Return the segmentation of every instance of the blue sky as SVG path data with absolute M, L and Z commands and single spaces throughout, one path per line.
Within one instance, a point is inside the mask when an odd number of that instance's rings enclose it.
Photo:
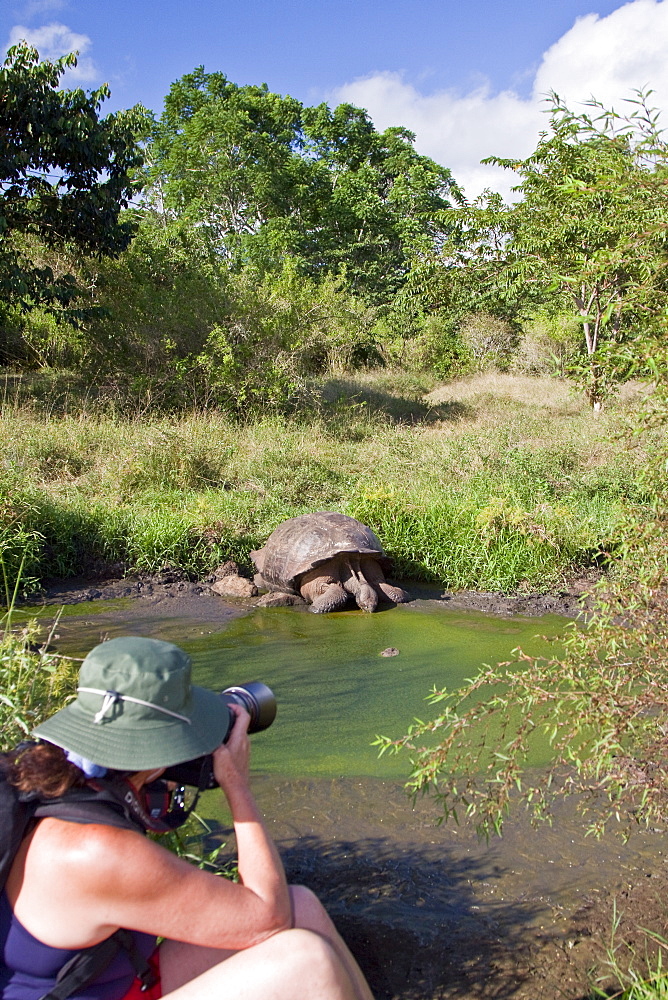
M 484 155 L 526 155 L 545 122 L 540 110 L 541 97 L 552 87 L 572 100 L 584 100 L 593 93 L 607 101 L 618 101 L 636 86 L 654 86 L 659 104 L 668 103 L 668 0 L 547 0 L 282 0 L 163 0 L 159 3 L 142 0 L 5 0 L 0 17 L 0 43 L 25 36 L 51 59 L 74 46 L 81 52 L 78 74 L 68 82 L 91 87 L 107 80 L 113 91 L 108 110 L 140 102 L 159 112 L 171 82 L 198 65 L 223 72 L 236 83 L 267 83 L 271 90 L 292 95 L 306 103 L 350 101 L 368 108 L 378 127 L 404 123 L 416 133 L 416 148 L 449 166 L 471 195 L 487 183 L 505 191 L 512 180 L 493 168 L 479 168 L 478 161 Z

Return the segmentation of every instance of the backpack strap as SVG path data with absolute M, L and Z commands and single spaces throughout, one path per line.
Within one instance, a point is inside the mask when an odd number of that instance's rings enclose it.
M 70 789 L 63 796 L 54 798 L 40 798 L 35 810 L 36 819 L 48 816 L 82 824 L 97 823 L 135 830 L 144 834 L 148 832 L 163 833 L 176 829 L 185 822 L 196 807 L 199 795 L 207 786 L 208 773 L 203 766 L 199 785 L 191 801 L 186 807 L 184 787 L 173 789 L 167 782 L 160 779 L 144 787 L 140 796 L 126 777 L 119 775 L 109 778 L 88 779 L 86 786 Z M 28 797 L 34 797 L 32 792 Z
M 35 808 L 35 803 L 20 800 L 15 788 L 6 780 L 6 755 L 0 755 L 0 888 L 3 888 L 21 842 L 30 830 Z
M 101 790 L 86 787 L 79 789 L 73 789 L 60 798 L 42 799 L 34 805 L 33 816 L 37 819 L 51 817 L 83 825 L 96 824 L 112 826 L 135 831 L 144 834 L 146 830 L 142 823 L 129 810 L 124 808 L 119 794 L 115 795 L 107 789 Z
M 158 978 L 149 963 L 140 952 L 130 930 L 120 929 L 109 937 L 95 945 L 80 951 L 64 964 L 57 976 L 56 984 L 48 993 L 43 995 L 39 1000 L 65 1000 L 90 985 L 111 963 L 120 950 L 124 950 L 128 955 L 137 976 L 142 981 L 142 990 L 146 990 L 157 984 Z

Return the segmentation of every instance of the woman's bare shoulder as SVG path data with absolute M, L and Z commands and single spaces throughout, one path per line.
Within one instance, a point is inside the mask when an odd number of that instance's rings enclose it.
M 84 913 L 87 932 L 98 934 L 109 933 L 120 925 L 165 937 L 187 940 L 191 932 L 196 942 L 219 946 L 214 930 L 221 923 L 221 908 L 238 900 L 245 892 L 242 888 L 212 874 L 201 870 L 150 839 L 132 831 L 98 825 L 79 826 L 50 818 L 42 821 L 26 857 L 26 887 L 30 893 L 38 888 L 41 899 L 46 886 L 49 896 L 60 900 L 59 906 L 65 905 L 78 921 Z
M 155 873 L 190 866 L 139 832 L 101 824 L 79 824 L 53 818 L 41 820 L 31 839 L 25 860 L 26 874 L 48 872 L 50 883 L 55 879 L 68 881 L 74 876 L 82 890 L 90 882 L 91 886 L 117 885 L 129 878 L 140 884 L 155 877 Z

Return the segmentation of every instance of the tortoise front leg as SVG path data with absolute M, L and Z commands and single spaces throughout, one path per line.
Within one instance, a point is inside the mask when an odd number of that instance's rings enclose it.
M 331 561 L 307 572 L 302 578 L 299 585 L 299 590 L 303 598 L 311 604 L 310 611 L 317 613 L 323 613 L 338 610 L 347 604 L 348 596 L 341 583 L 337 565 Z
M 400 587 L 394 586 L 385 581 L 380 581 L 375 585 L 378 590 L 380 590 L 385 599 L 394 603 L 402 603 L 409 602 L 411 599 L 410 595 Z
M 399 587 L 389 584 L 385 579 L 383 570 L 379 563 L 372 557 L 363 557 L 361 561 L 361 571 L 364 577 L 368 582 L 377 592 L 381 600 L 386 600 L 396 603 L 403 603 L 411 600 L 410 596 L 406 591 Z
M 326 587 L 320 596 L 316 597 L 311 604 L 309 610 L 314 613 L 322 613 L 331 612 L 342 609 L 348 603 L 348 595 L 340 582 L 333 582 Z
M 344 588 L 354 596 L 357 604 L 363 610 L 369 612 L 375 611 L 378 604 L 378 592 L 368 581 L 365 574 L 360 568 L 360 562 L 359 557 L 351 556 L 346 564 L 344 576 Z

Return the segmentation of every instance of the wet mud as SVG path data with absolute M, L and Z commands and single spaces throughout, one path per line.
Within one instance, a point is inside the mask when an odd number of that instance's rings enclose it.
M 505 825 L 503 837 L 482 843 L 468 824 L 438 826 L 435 803 L 421 798 L 414 806 L 400 786 L 372 779 L 299 782 L 285 782 L 257 777 L 255 787 L 281 851 L 290 880 L 313 888 L 324 901 L 368 977 L 377 1000 L 465 1000 L 503 998 L 518 1000 L 579 1000 L 590 995 L 593 968 L 603 978 L 615 907 L 622 918 L 617 945 L 624 939 L 642 956 L 650 939 L 639 928 L 651 928 L 665 935 L 668 864 L 661 833 L 639 833 L 626 845 L 612 835 L 599 842 L 586 837 L 573 802 L 561 804 L 552 827 L 533 829 L 521 815 L 514 815 Z
M 512 814 L 501 838 L 485 844 L 466 822 L 437 826 L 438 809 L 429 798 L 412 803 L 400 783 L 376 778 L 285 778 L 275 774 L 255 774 L 254 787 L 282 855 L 290 881 L 311 886 L 324 901 L 369 978 L 376 1000 L 583 1000 L 591 995 L 592 970 L 603 976 L 614 916 L 619 918 L 618 944 L 623 940 L 641 957 L 648 949 L 647 930 L 668 936 L 668 863 L 664 831 L 636 832 L 627 845 L 612 835 L 599 842 L 586 837 L 572 801 L 559 806 L 553 826 L 533 830 L 522 814 Z M 252 612 L 253 601 L 222 601 L 206 585 L 162 578 L 52 584 L 41 601 L 49 608 L 59 604 L 67 610 L 57 627 L 70 637 L 87 623 L 98 639 L 120 619 L 136 634 L 156 634 L 175 640 L 224 629 L 233 619 Z M 545 597 L 488 595 L 436 595 L 427 588 L 416 588 L 414 597 L 502 615 L 536 613 Z M 201 810 L 214 832 L 214 840 L 235 848 L 224 818 L 208 797 Z M 575 586 L 572 593 L 553 596 L 560 605 L 542 605 L 547 612 L 580 613 L 579 594 Z M 105 610 L 103 598 L 117 599 Z M 290 614 L 303 614 L 306 609 L 291 609 Z
M 157 604 L 174 600 L 186 606 L 190 615 L 205 618 L 212 608 L 217 607 L 222 615 L 245 613 L 256 605 L 256 598 L 221 599 L 212 593 L 209 583 L 205 581 L 193 582 L 180 577 L 178 573 L 168 571 L 160 574 L 93 580 L 81 578 L 45 581 L 42 593 L 29 601 L 27 605 L 52 604 L 70 605 L 84 602 L 128 597 L 141 598 L 146 602 Z M 545 594 L 529 593 L 504 594 L 500 592 L 462 591 L 452 592 L 434 585 L 400 582 L 414 600 L 434 600 L 462 610 L 473 610 L 505 616 L 519 615 L 532 616 L 555 614 L 567 617 L 580 617 L 587 609 L 586 595 L 600 575 L 596 570 L 572 576 L 554 593 Z

